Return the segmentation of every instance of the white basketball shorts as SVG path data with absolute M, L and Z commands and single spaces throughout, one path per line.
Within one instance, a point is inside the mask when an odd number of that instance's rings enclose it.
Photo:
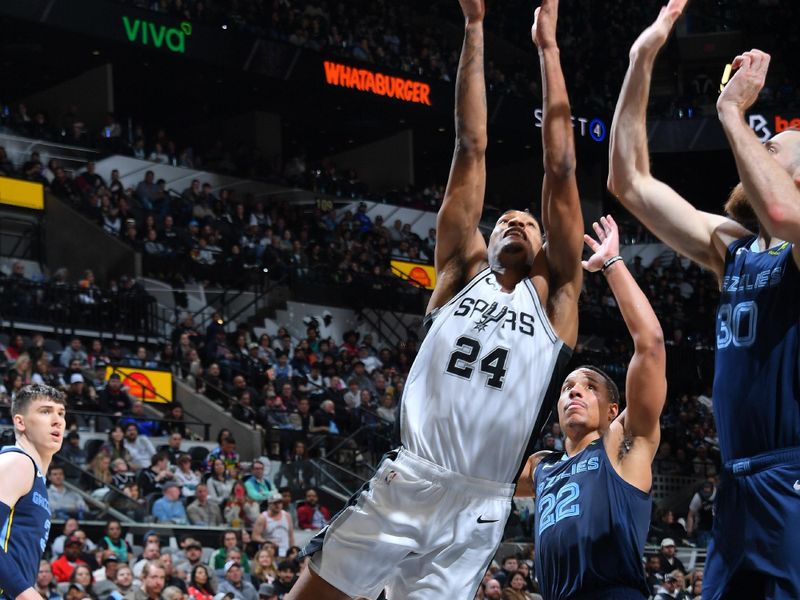
M 323 579 L 349 596 L 376 599 L 385 588 L 388 600 L 411 600 L 472 599 L 499 545 L 510 510 L 515 485 L 464 477 L 401 449 L 387 455 L 370 481 L 314 540 L 303 551 L 312 556 L 310 566 Z

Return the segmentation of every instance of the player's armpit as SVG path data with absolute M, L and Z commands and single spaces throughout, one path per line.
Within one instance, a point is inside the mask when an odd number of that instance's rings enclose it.
M 535 492 L 533 482 L 533 477 L 536 467 L 543 458 L 551 453 L 551 451 L 540 451 L 531 455 L 528 459 L 516 483 L 516 487 L 514 497 L 535 497 Z

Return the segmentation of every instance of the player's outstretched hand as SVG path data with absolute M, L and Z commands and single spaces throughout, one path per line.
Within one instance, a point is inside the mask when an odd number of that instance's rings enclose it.
M 730 107 L 743 115 L 756 101 L 760 92 L 764 87 L 771 56 L 759 50 L 754 49 L 735 58 L 731 66 L 735 73 L 723 90 L 717 102 L 717 108 L 720 112 Z
M 556 35 L 556 30 L 558 11 L 558 0 L 543 0 L 540 7 L 535 10 L 534 23 L 531 30 L 532 39 L 534 43 L 539 49 L 543 49 L 557 46 Z
M 462 11 L 467 22 L 478 22 L 483 21 L 485 14 L 485 0 L 459 0 Z
M 640 35 L 634 43 L 631 49 L 631 55 L 638 54 L 653 56 L 657 53 L 665 43 L 675 23 L 682 13 L 688 1 L 689 0 L 670 0 L 667 5 L 662 7 L 656 20 L 646 29 Z
M 584 235 L 584 240 L 587 245 L 594 254 L 587 260 L 581 262 L 584 269 L 590 272 L 595 272 L 601 270 L 605 262 L 619 254 L 619 234 L 618 227 L 613 218 L 609 215 L 600 218 L 600 223 L 596 222 L 593 223 L 593 228 L 597 236 L 597 240 L 588 235 Z

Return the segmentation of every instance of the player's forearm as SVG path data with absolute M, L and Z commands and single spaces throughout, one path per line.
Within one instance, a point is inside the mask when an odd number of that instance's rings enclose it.
M 467 22 L 465 29 L 465 35 L 458 67 L 456 82 L 455 113 L 456 155 L 481 155 L 485 152 L 487 144 L 487 110 L 484 71 L 484 46 L 483 23 L 479 22 Z
M 649 156 L 646 127 L 646 111 L 655 56 L 632 52 L 629 67 L 624 80 L 613 118 L 610 137 L 609 175 L 608 184 L 609 190 L 615 195 L 633 212 L 639 207 L 637 201 L 642 199 L 635 192 L 637 180 L 650 176 Z
M 746 195 L 759 221 L 773 237 L 794 242 L 800 241 L 800 193 L 793 179 L 777 161 L 773 159 L 744 120 L 744 116 L 736 107 L 722 106 L 718 112 L 719 117 L 735 158 L 739 175 Z
M 609 266 L 604 273 L 609 286 L 615 298 L 634 344 L 635 354 L 651 354 L 664 355 L 664 349 L 663 332 L 657 317 L 647 298 L 622 260 Z
M 560 50 L 555 46 L 540 49 L 539 54 L 542 77 L 543 103 L 543 114 L 542 137 L 545 172 L 550 176 L 569 177 L 574 175 L 576 162 L 574 144 L 574 138 L 569 100 L 560 60 Z

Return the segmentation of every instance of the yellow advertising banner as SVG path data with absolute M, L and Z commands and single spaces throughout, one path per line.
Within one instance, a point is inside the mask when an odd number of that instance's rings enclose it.
M 172 373 L 168 371 L 129 367 L 119 367 L 113 368 L 109 366 L 104 373 L 106 382 L 114 372 L 119 374 L 124 387 L 128 387 L 128 393 L 132 400 L 140 400 L 155 403 L 168 403 L 173 401 L 173 384 Z
M 44 210 L 44 201 L 43 186 L 38 183 L 3 177 L 0 177 L 0 203 L 29 209 L 40 210 Z
M 391 260 L 392 273 L 397 276 L 403 279 L 410 280 L 428 289 L 433 290 L 436 282 L 436 275 L 435 268 L 431 265 L 415 263 L 398 260 Z

